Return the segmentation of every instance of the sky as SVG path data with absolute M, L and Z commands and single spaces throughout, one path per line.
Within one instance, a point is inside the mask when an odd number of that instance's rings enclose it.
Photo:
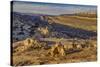
M 60 4 L 54 3 L 56 4 L 52 3 L 47 3 L 33 2 L 29 2 L 17 1 L 13 1 L 13 12 L 28 13 L 42 14 L 53 15 L 69 14 L 71 14 L 80 12 L 84 12 L 95 13 L 97 10 L 97 6 L 89 5 L 80 5 L 66 4 Z

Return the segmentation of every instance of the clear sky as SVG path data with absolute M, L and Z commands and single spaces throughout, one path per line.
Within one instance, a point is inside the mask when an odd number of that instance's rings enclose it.
M 97 7 L 92 5 L 79 5 L 65 4 L 58 4 L 46 3 L 32 2 L 24 2 L 20 1 L 22 2 L 18 1 L 14 1 L 13 4 L 13 11 L 15 12 L 28 13 L 44 14 L 53 15 L 67 14 L 71 14 L 79 12 L 87 12 L 91 13 L 89 12 L 93 13 L 97 11 Z

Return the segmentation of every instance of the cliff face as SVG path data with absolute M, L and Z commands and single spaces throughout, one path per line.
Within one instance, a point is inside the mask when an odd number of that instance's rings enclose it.
M 66 37 L 68 36 L 66 34 L 66 36 L 63 34 L 59 32 L 58 33 L 54 27 L 56 26 L 53 24 L 55 22 L 53 20 L 49 18 L 49 16 L 44 15 L 46 16 L 42 15 L 30 15 L 19 13 L 13 12 L 13 23 L 12 27 L 13 31 L 12 29 L 13 35 L 12 34 L 13 38 L 13 41 L 17 41 L 25 39 L 28 37 L 63 37 L 61 36 Z M 46 31 L 48 31 L 48 35 L 46 35 L 41 34 L 44 33 L 46 34 Z
M 13 22 L 12 27 L 13 31 L 12 29 L 13 35 L 13 40 L 17 41 L 18 40 L 22 40 L 28 37 L 31 37 L 36 35 L 37 36 L 43 36 L 41 35 L 40 34 L 38 30 L 38 28 L 44 28 L 45 30 L 45 27 L 48 27 L 48 30 L 50 26 L 51 27 L 48 22 L 47 18 L 45 16 L 37 15 L 30 15 L 24 14 L 13 12 Z
M 38 38 L 43 37 L 49 37 L 64 38 L 72 38 L 76 37 L 79 38 L 83 38 L 87 39 L 85 38 L 89 39 L 88 38 L 96 36 L 96 32 L 86 30 L 79 28 L 72 27 L 75 26 L 73 22 L 73 26 L 70 26 L 70 22 L 72 25 L 72 22 L 70 21 L 76 22 L 67 18 L 69 17 L 65 18 L 62 17 L 64 16 L 52 16 L 46 15 L 32 14 L 28 14 L 13 12 L 12 15 L 13 13 L 13 17 L 12 22 L 13 20 L 12 29 L 13 29 L 12 32 L 13 40 L 14 42 L 17 41 L 25 39 L 29 37 L 36 37 L 36 38 L 40 37 Z M 77 22 L 78 25 L 78 23 L 82 25 L 84 25 L 82 22 L 84 21 L 80 20 L 82 21 L 80 22 Z M 66 19 L 66 23 L 62 23 L 65 21 Z M 64 20 L 59 20 L 62 18 Z M 79 21 L 78 19 L 74 19 L 77 20 Z M 91 26 L 90 24 L 89 26 Z

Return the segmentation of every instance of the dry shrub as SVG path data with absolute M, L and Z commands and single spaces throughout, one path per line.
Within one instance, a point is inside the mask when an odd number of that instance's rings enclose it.
M 79 49 L 82 48 L 81 44 L 80 43 L 76 41 L 77 42 L 67 42 L 63 44 L 65 50 L 75 49 Z
M 22 41 L 20 41 L 18 42 L 13 44 L 13 45 L 17 45 L 18 46 L 14 46 L 14 52 L 18 51 L 22 52 L 20 51 L 25 51 L 25 50 L 33 48 L 32 49 L 39 48 L 43 47 L 41 46 L 43 45 L 36 40 L 31 38 L 28 38 Z
M 46 36 L 47 35 L 49 34 L 49 30 L 48 27 L 43 28 L 42 26 L 42 28 L 38 28 L 38 32 L 39 30 L 41 34 Z
M 51 48 L 48 53 L 49 54 L 52 56 L 58 56 L 56 55 L 63 56 L 65 55 L 65 51 L 63 45 L 62 45 L 58 43 L 54 44 L 56 45 L 51 46 Z
M 71 44 L 65 44 L 63 45 L 65 50 L 72 49 L 73 47 L 73 45 Z
M 89 48 L 90 46 L 89 40 L 75 40 L 77 41 L 72 44 L 74 49 L 80 49 Z
M 30 38 L 25 39 L 23 42 L 25 47 L 26 46 L 32 46 L 34 42 L 34 40 Z
M 97 46 L 97 41 L 93 40 L 80 40 L 82 41 L 77 41 L 77 43 L 74 43 L 73 46 L 77 49 L 82 49 L 87 48 L 87 49 L 92 47 L 96 48 Z

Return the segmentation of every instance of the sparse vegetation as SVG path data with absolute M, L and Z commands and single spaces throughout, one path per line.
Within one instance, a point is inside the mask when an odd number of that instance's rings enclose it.
M 44 16 L 44 15 L 39 16 L 21 15 L 20 13 L 14 14 L 14 17 L 13 22 L 15 22 L 13 25 L 14 29 L 13 30 L 13 34 L 12 51 L 13 49 L 12 57 L 12 61 L 13 61 L 12 65 L 16 66 L 33 65 L 53 64 L 65 63 L 76 62 L 92 61 L 96 61 L 97 59 L 97 21 L 96 16 L 93 15 L 91 18 L 89 13 L 88 16 L 78 15 L 69 16 L 65 15 L 53 16 Z M 21 32 L 24 34 L 19 34 L 19 32 Z M 88 15 L 87 14 L 83 14 L 86 15 Z M 16 25 L 16 30 L 15 28 Z
M 93 41 L 88 41 L 88 43 L 81 41 L 84 43 L 75 43 L 74 41 L 74 44 L 76 44 L 76 49 L 73 44 L 72 42 L 69 46 L 67 42 L 63 44 L 62 44 L 59 42 L 55 42 L 55 44 L 50 45 L 52 46 L 48 46 L 47 45 L 48 49 L 45 49 L 45 48 L 47 44 L 41 42 L 37 42 L 37 40 L 31 39 L 29 39 L 29 38 L 25 40 L 24 41 L 28 40 L 28 39 L 31 40 L 32 40 L 33 44 L 32 42 L 31 47 L 26 45 L 24 45 L 22 46 L 27 48 L 27 49 L 26 51 L 24 47 L 24 51 L 21 51 L 23 49 L 21 45 L 19 45 L 19 42 L 18 44 L 19 46 L 16 48 L 13 49 L 16 50 L 18 49 L 19 51 L 13 52 L 13 62 L 14 60 L 13 65 L 17 66 L 15 65 L 22 65 L 20 66 L 25 65 L 29 65 L 36 64 L 34 65 L 41 64 L 39 65 L 43 64 L 56 63 L 60 63 L 73 62 L 88 61 L 96 61 L 96 52 L 97 54 L 96 49 L 96 45 L 95 47 L 96 43 L 92 40 Z M 45 44 L 45 46 L 43 46 L 41 45 Z M 90 43 L 93 42 L 95 43 Z M 91 46 L 86 46 L 89 45 Z M 76 42 L 78 42 L 77 40 Z M 15 42 L 14 44 L 16 44 Z M 37 44 L 37 48 L 36 46 Z M 40 47 L 41 46 L 41 49 Z

